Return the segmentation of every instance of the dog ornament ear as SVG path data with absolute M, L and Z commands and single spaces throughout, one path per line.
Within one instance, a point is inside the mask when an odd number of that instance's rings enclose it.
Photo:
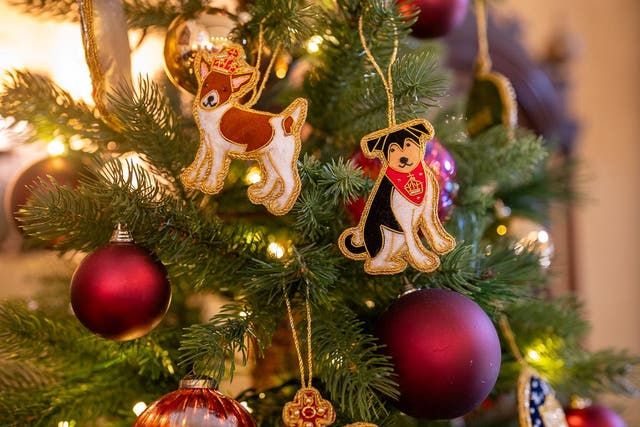
M 202 55 L 198 55 L 197 58 L 196 64 L 195 71 L 196 76 L 199 83 L 209 74 L 210 70 L 210 66 L 206 61 Z
M 364 261 L 364 270 L 370 274 L 399 274 L 409 265 L 422 272 L 431 272 L 441 264 L 438 255 L 447 253 L 455 247 L 455 239 L 445 231 L 438 217 L 438 200 L 439 190 L 437 180 L 424 161 L 424 153 L 426 142 L 434 137 L 432 125 L 424 119 L 417 119 L 374 132 L 363 137 L 361 141 L 361 148 L 367 158 L 380 158 L 382 167 L 357 226 L 344 230 L 339 239 L 339 247 L 343 254 L 350 259 Z M 397 164 L 389 162 L 391 158 L 400 160 Z M 423 239 L 427 243 L 430 249 L 424 246 Z

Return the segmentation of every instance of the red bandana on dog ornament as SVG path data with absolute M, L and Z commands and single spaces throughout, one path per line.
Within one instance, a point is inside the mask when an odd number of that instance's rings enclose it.
M 408 265 L 422 272 L 432 272 L 440 266 L 439 255 L 447 253 L 455 247 L 455 239 L 446 232 L 438 217 L 438 203 L 439 191 L 437 179 L 424 162 L 425 144 L 434 137 L 433 125 L 423 119 L 415 119 L 396 125 L 392 90 L 391 69 L 397 50 L 397 37 L 386 77 L 376 62 L 366 44 L 363 28 L 363 17 L 359 18 L 360 39 L 368 58 L 380 76 L 387 94 L 389 126 L 364 136 L 360 144 L 364 155 L 369 158 L 378 158 L 382 163 L 382 169 L 367 200 L 363 213 L 357 226 L 346 229 L 339 237 L 339 249 L 349 259 L 364 261 L 364 271 L 370 274 L 395 274 L 404 271 Z
M 427 187 L 426 175 L 423 164 L 419 163 L 411 172 L 403 173 L 387 167 L 386 175 L 391 181 L 396 190 L 400 192 L 406 199 L 419 206 L 424 200 L 426 185 Z

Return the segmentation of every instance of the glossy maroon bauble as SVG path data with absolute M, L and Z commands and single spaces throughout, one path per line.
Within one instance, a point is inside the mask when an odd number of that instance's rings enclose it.
M 211 381 L 199 379 L 183 379 L 179 389 L 165 395 L 151 404 L 137 419 L 133 427 L 255 427 L 256 423 L 249 413 L 241 404 L 217 391 Z
M 627 425 L 623 419 L 615 412 L 606 406 L 600 405 L 593 405 L 583 408 L 570 408 L 565 410 L 566 420 L 569 427 L 627 427 Z
M 171 290 L 165 267 L 147 250 L 131 242 L 113 242 L 96 250 L 85 257 L 76 270 L 71 280 L 71 302 L 74 313 L 81 323 L 89 330 L 105 338 L 118 341 L 136 339 L 148 333 L 161 321 L 168 308 L 171 297 Z
M 445 221 L 449 216 L 454 206 L 458 190 L 458 185 L 455 181 L 456 173 L 456 167 L 454 159 L 442 144 L 435 138 L 426 144 L 424 157 L 425 163 L 434 173 L 438 182 L 439 188 L 439 192 L 438 215 L 441 221 Z M 353 165 L 358 166 L 363 170 L 363 175 L 375 181 L 382 167 L 380 160 L 376 158 L 370 159 L 365 156 L 359 148 L 350 158 Z M 363 213 L 366 201 L 365 198 L 358 198 L 351 202 L 346 207 L 354 222 L 358 222 Z
M 412 27 L 412 33 L 415 37 L 422 38 L 433 38 L 445 35 L 459 25 L 464 19 L 468 5 L 468 0 L 403 0 L 399 2 L 400 9 L 408 15 L 415 9 L 419 9 L 419 14 L 416 22 Z
M 52 177 L 60 185 L 67 186 L 74 188 L 78 185 L 83 166 L 82 158 L 75 156 L 67 156 L 63 157 L 49 157 L 38 161 L 28 167 L 18 174 L 12 184 L 10 184 L 6 200 L 6 210 L 18 226 L 18 222 L 15 218 L 15 214 L 22 206 L 26 205 L 32 194 L 31 188 L 37 189 L 48 185 L 48 176 Z M 42 183 L 40 179 L 46 180 Z
M 490 319 L 475 302 L 456 292 L 437 289 L 427 289 L 407 293 L 392 303 L 377 321 L 376 335 L 384 347 L 383 351 L 392 358 L 395 374 L 394 380 L 399 384 L 400 398 L 392 403 L 399 409 L 412 417 L 430 419 L 448 419 L 462 416 L 480 405 L 489 394 L 497 379 L 501 363 L 501 351 L 498 335 Z

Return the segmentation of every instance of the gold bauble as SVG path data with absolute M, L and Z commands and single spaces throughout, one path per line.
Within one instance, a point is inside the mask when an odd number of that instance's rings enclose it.
M 236 26 L 236 22 L 228 12 L 215 8 L 207 7 L 192 14 L 182 14 L 175 18 L 168 28 L 165 40 L 164 48 L 165 70 L 172 83 L 192 94 L 196 93 L 198 86 L 193 66 L 194 61 L 198 52 L 205 51 L 214 52 L 219 51 L 230 43 L 239 41 L 233 39 L 231 34 Z

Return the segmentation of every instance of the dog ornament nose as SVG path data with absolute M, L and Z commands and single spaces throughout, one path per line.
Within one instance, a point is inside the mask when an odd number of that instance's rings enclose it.
M 404 157 L 400 157 L 399 161 L 403 164 L 406 164 L 408 161 L 409 160 L 408 157 L 402 156 Z

